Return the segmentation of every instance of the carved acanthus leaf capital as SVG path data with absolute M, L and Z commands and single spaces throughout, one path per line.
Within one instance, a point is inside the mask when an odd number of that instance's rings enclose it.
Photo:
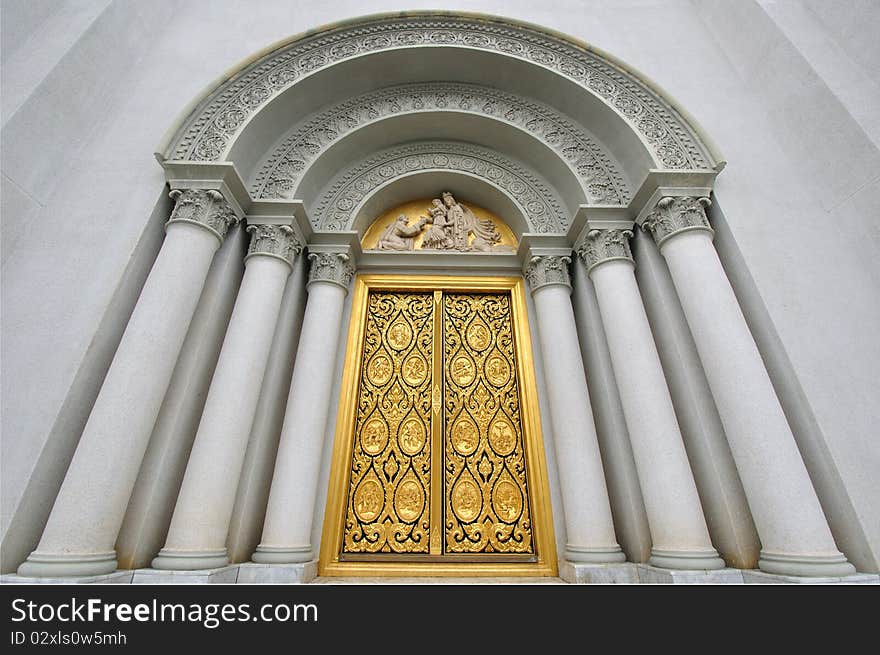
M 260 255 L 276 257 L 285 261 L 288 265 L 292 265 L 294 257 L 302 251 L 303 245 L 292 228 L 286 225 L 252 224 L 247 227 L 247 231 L 252 235 L 246 259 L 252 256 Z
M 195 224 L 208 230 L 216 236 L 222 244 L 230 226 L 239 221 L 239 217 L 219 191 L 208 189 L 173 189 L 169 195 L 176 202 L 170 218 L 165 226 L 178 222 Z
M 532 293 L 543 287 L 551 285 L 562 285 L 571 288 L 568 266 L 572 257 L 559 255 L 552 256 L 533 256 L 527 264 L 524 270 L 524 275 L 530 287 Z
M 711 227 L 705 212 L 711 201 L 706 197 L 683 196 L 679 197 L 662 197 L 654 209 L 643 221 L 642 227 L 652 235 L 659 247 L 667 240 L 673 236 L 686 231 L 701 230 L 714 233 Z
M 309 284 L 316 282 L 329 282 L 340 286 L 347 291 L 354 271 L 348 254 L 343 252 L 318 252 L 309 254 L 309 259 L 311 263 L 309 273 Z
M 589 272 L 601 263 L 614 260 L 626 260 L 634 263 L 630 248 L 629 239 L 634 235 L 630 229 L 616 229 L 600 230 L 596 229 L 589 232 L 583 242 L 577 249 L 577 253 L 584 261 Z

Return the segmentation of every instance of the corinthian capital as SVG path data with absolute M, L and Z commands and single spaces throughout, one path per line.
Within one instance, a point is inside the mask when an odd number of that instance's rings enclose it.
M 350 256 L 343 252 L 319 252 L 308 254 L 311 264 L 309 272 L 309 284 L 316 282 L 330 282 L 338 285 L 347 291 L 354 270 L 350 263 Z
M 197 225 L 210 231 L 222 242 L 226 235 L 230 226 L 240 219 L 220 192 L 215 190 L 197 189 L 173 189 L 169 195 L 176 202 L 171 217 L 165 227 L 173 223 L 188 223 Z
M 615 260 L 624 260 L 634 262 L 630 248 L 629 239 L 634 235 L 630 229 L 618 229 L 596 230 L 589 231 L 583 242 L 577 249 L 577 253 L 584 261 L 589 272 L 598 265 L 605 262 Z
M 555 255 L 551 256 L 533 256 L 527 264 L 524 270 L 524 275 L 529 284 L 532 293 L 543 287 L 551 285 L 563 285 L 571 288 L 568 265 L 572 261 L 569 256 Z
M 659 247 L 669 238 L 684 231 L 703 230 L 714 234 L 704 210 L 711 204 L 709 198 L 703 197 L 681 196 L 683 197 L 662 197 L 652 212 L 648 214 L 642 224 L 643 228 L 650 232 Z
M 256 255 L 275 257 L 281 259 L 291 266 L 295 256 L 301 251 L 303 247 L 294 230 L 288 225 L 252 224 L 247 226 L 247 232 L 251 234 L 250 244 L 245 260 Z

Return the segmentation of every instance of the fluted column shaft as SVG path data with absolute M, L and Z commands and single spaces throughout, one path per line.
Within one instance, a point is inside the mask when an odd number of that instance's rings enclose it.
M 193 189 L 171 192 L 176 204 L 166 228 L 166 237 L 142 290 L 89 417 L 38 546 L 19 568 L 19 575 L 46 577 L 96 575 L 112 572 L 117 567 L 114 546 L 149 439 L 215 253 L 236 215 L 219 192 Z
M 310 253 L 311 265 L 308 287 L 308 297 L 273 476 L 261 542 L 252 560 L 261 563 L 286 563 L 307 562 L 314 558 L 311 537 L 320 462 L 328 416 L 345 299 L 352 273 L 347 254 L 331 252 Z
M 709 199 L 692 197 L 669 197 L 661 200 L 644 221 L 644 227 L 652 233 L 666 261 L 690 327 L 734 457 L 762 544 L 759 567 L 766 572 L 792 575 L 833 576 L 850 574 L 855 570 L 838 551 L 792 434 L 744 317 L 712 243 L 712 232 L 703 209 Z
M 213 568 L 227 564 L 226 539 L 237 487 L 285 286 L 295 252 L 301 248 L 289 225 L 250 225 L 247 230 L 252 233 L 245 271 L 212 381 L 173 515 L 165 545 L 153 562 L 153 568 L 183 570 Z
M 607 489 L 578 341 L 570 296 L 570 282 L 567 268 L 570 258 L 559 256 L 532 257 L 525 271 L 534 302 L 560 479 L 567 537 L 564 555 L 568 561 L 588 563 L 607 563 L 623 561 L 625 557 L 616 541 Z
M 699 498 L 659 358 L 634 274 L 634 266 L 629 247 L 630 230 L 595 230 L 590 232 L 579 252 L 585 260 L 594 284 L 643 493 L 653 543 L 650 563 L 666 568 L 703 570 L 723 568 L 724 564 L 712 546 Z

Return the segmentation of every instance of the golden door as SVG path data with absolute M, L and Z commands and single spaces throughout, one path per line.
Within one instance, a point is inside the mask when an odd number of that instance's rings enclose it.
M 347 360 L 321 560 L 323 574 L 439 573 L 438 566 L 460 574 L 477 573 L 473 565 L 487 573 L 549 575 L 554 567 L 545 479 L 521 279 L 513 278 L 400 278 L 361 276 L 355 294 Z

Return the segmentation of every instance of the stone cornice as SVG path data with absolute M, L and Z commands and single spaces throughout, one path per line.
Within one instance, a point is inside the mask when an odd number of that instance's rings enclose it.
M 595 267 L 606 262 L 623 260 L 634 263 L 628 240 L 633 236 L 633 231 L 629 229 L 608 229 L 606 230 L 590 230 L 583 241 L 577 249 L 577 254 L 584 260 L 589 274 Z

